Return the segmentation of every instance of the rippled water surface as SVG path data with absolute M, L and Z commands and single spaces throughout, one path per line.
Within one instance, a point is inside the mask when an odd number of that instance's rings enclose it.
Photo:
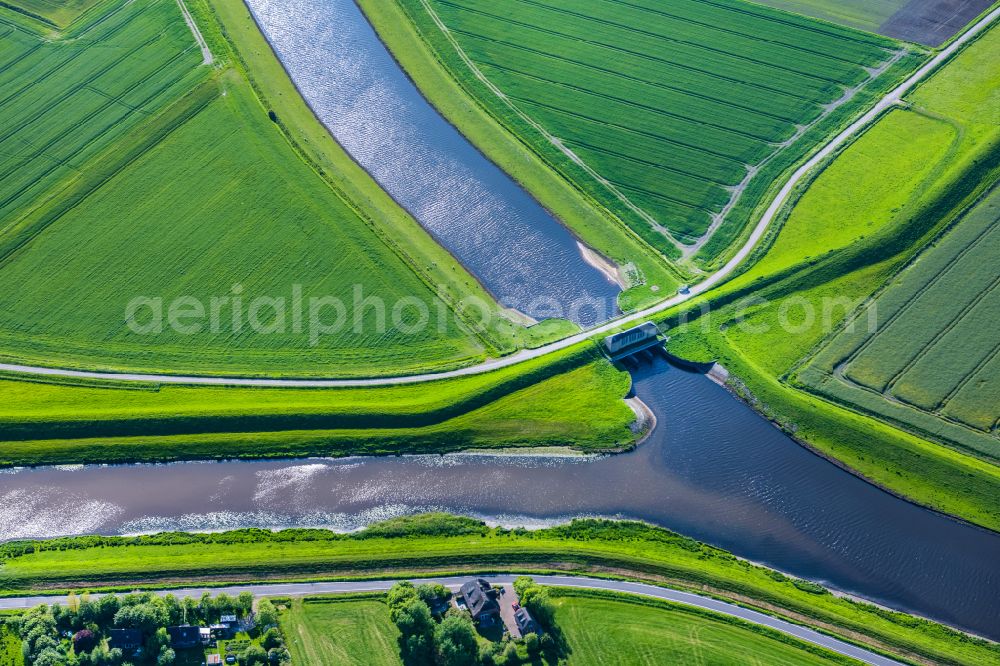
M 248 0 L 249 7 L 306 100 L 341 145 L 503 303 L 537 319 L 560 315 L 587 326 L 615 315 L 618 287 L 584 262 L 574 237 L 495 165 L 486 159 L 422 97 L 392 58 L 352 0 Z
M 929 512 L 883 492 L 803 449 L 706 377 L 676 369 L 659 360 L 636 372 L 636 392 L 658 415 L 659 426 L 645 444 L 633 453 L 599 458 L 461 455 L 325 460 L 206 463 L 23 470 L 0 476 L 0 536 L 7 539 L 78 532 L 127 533 L 168 529 L 220 529 L 247 526 L 313 525 L 348 530 L 387 517 L 429 510 L 455 511 L 506 524 L 542 525 L 578 516 L 614 516 L 647 520 L 728 549 L 740 555 L 902 609 L 911 610 L 1000 639 L 1000 537 Z

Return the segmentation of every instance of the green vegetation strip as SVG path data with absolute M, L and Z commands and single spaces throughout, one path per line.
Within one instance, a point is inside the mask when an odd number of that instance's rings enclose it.
M 659 581 L 732 600 L 820 628 L 844 638 L 901 654 L 917 655 L 943 663 L 1000 664 L 1000 647 L 960 634 L 941 625 L 829 594 L 817 585 L 795 580 L 677 534 L 635 523 L 587 521 L 536 531 L 490 529 L 477 521 L 455 517 L 427 516 L 390 521 L 349 536 L 314 530 L 292 530 L 274 533 L 256 529 L 216 534 L 169 533 L 143 537 L 80 537 L 38 542 L 11 542 L 0 547 L 0 585 L 7 594 L 74 588 L 169 583 L 175 585 L 198 580 L 230 580 L 384 577 L 389 570 L 403 576 L 430 570 L 462 570 L 499 571 L 529 567 L 603 573 Z
M 33 465 L 66 462 L 130 462 L 204 458 L 259 457 L 453 451 L 458 449 L 554 445 L 592 451 L 631 446 L 636 436 L 629 428 L 636 416 L 622 400 L 631 382 L 628 376 L 600 358 L 592 346 L 586 345 L 517 366 L 485 374 L 424 384 L 352 389 L 266 389 L 219 387 L 146 386 L 129 390 L 119 385 L 83 385 L 0 380 L 0 424 L 6 436 L 0 446 L 0 465 Z

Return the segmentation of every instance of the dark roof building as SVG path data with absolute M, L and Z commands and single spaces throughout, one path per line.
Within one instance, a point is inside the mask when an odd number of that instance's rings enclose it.
M 465 583 L 461 586 L 460 593 L 466 606 L 474 619 L 481 622 L 492 622 L 500 616 L 500 608 L 496 598 L 497 590 L 493 589 L 487 580 L 477 579 Z
M 175 626 L 173 627 L 168 627 L 167 631 L 170 637 L 171 647 L 175 649 L 187 649 L 201 646 L 201 637 L 199 627 L 193 626 Z
M 540 626 L 525 608 L 521 607 L 514 612 L 514 618 L 521 635 L 523 636 L 529 633 L 534 633 L 539 636 L 542 632 Z
M 119 649 L 125 652 L 131 652 L 141 647 L 143 643 L 142 634 L 139 629 L 111 629 L 109 633 L 108 649 Z

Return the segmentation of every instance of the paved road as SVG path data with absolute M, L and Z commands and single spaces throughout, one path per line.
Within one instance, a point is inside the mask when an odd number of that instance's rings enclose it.
M 647 596 L 668 601 L 697 607 L 765 626 L 862 662 L 879 666 L 901 666 L 899 662 L 807 628 L 729 603 L 691 593 L 635 582 L 605 580 L 574 576 L 531 575 L 540 584 L 600 590 L 606 590 Z M 248 591 L 259 597 L 268 596 L 298 596 L 318 594 L 382 591 L 388 590 L 397 580 L 375 581 L 258 584 L 215 588 L 190 588 L 155 591 L 160 595 L 173 594 L 179 597 L 189 596 L 197 599 L 206 591 L 215 594 L 222 592 L 233 595 Z M 53 597 L 38 596 L 0 599 L 0 610 L 28 608 L 53 601 Z M 469 576 L 413 579 L 414 583 L 427 582 L 440 583 L 455 591 Z M 488 575 L 483 577 L 495 584 L 512 583 L 517 575 Z M 92 598 L 103 596 L 95 593 Z
M 135 381 L 176 384 L 278 387 L 356 387 L 407 384 L 483 373 L 536 358 L 610 332 L 624 325 L 639 322 L 708 291 L 728 277 L 756 246 L 795 188 L 810 171 L 878 118 L 880 114 L 900 103 L 905 95 L 966 43 L 989 27 L 1000 15 L 999 6 L 977 22 L 899 86 L 887 94 L 870 110 L 820 149 L 792 175 L 776 196 L 750 235 L 746 243 L 722 268 L 691 288 L 689 294 L 679 294 L 644 310 L 623 316 L 591 329 L 532 350 L 523 350 L 515 354 L 476 365 L 445 372 L 405 376 L 361 379 L 268 379 L 260 378 L 96 372 L 0 363 L 0 370 L 24 374 L 95 379 L 114 381 Z

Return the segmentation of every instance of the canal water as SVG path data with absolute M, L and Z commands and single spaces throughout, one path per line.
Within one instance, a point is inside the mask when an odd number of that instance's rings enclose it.
M 353 0 L 248 0 L 248 6 L 302 94 L 335 139 L 502 303 L 538 320 L 561 316 L 588 327 L 616 315 L 618 286 L 584 261 L 575 237 L 510 178 L 474 148 L 455 128 L 444 120 L 403 73 Z
M 1000 640 L 1000 535 L 964 525 L 891 496 L 804 449 L 708 378 L 656 361 L 635 371 L 635 392 L 656 413 L 659 425 L 643 445 L 631 453 L 605 457 L 454 455 L 62 468 L 21 469 L 0 477 L 0 539 L 43 537 L 71 532 L 130 533 L 165 530 L 211 530 L 244 527 L 313 526 L 349 530 L 389 517 L 431 510 L 461 513 L 508 525 L 540 526 L 586 515 L 642 519 L 719 546 L 751 559 L 902 610 L 918 613 Z

